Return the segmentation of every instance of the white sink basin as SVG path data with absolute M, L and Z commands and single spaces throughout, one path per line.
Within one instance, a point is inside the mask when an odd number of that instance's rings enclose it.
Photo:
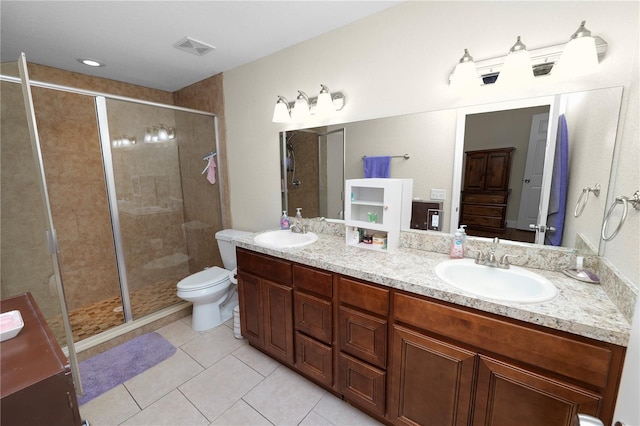
M 557 296 L 558 290 L 549 280 L 533 272 L 514 266 L 504 269 L 475 264 L 474 259 L 454 259 L 439 263 L 435 268 L 436 275 L 448 284 L 457 288 L 484 298 L 508 302 L 527 303 L 537 303 L 551 300 Z
M 293 248 L 302 247 L 314 243 L 318 238 L 317 234 L 311 232 L 303 233 L 295 233 L 290 230 L 273 230 L 275 231 L 270 231 L 259 234 L 254 237 L 254 243 L 263 246 L 273 248 Z

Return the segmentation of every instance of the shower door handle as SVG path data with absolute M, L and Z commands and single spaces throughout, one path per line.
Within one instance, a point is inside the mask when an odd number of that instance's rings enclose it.
M 59 252 L 58 244 L 57 239 L 57 235 L 55 229 L 50 229 L 52 230 L 45 230 L 46 234 L 48 245 L 49 250 L 51 254 L 58 254 Z

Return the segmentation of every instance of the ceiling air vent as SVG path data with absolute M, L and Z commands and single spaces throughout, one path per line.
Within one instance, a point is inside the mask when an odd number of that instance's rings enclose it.
M 202 56 L 211 51 L 215 49 L 215 47 L 193 39 L 189 37 L 185 37 L 173 45 L 176 48 L 193 54 L 198 56 Z

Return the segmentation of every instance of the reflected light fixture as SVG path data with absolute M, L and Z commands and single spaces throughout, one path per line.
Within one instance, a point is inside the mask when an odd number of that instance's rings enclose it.
M 516 42 L 510 49 L 503 66 L 498 76 L 497 83 L 501 85 L 520 85 L 520 84 L 533 81 L 534 75 L 530 56 L 524 44 L 521 40 L 521 36 L 517 36 Z
M 459 61 L 453 73 L 452 79 L 450 84 L 454 88 L 460 90 L 468 89 L 480 86 L 481 81 L 479 79 L 473 57 L 469 54 L 468 49 L 464 49 L 464 54 Z
M 332 113 L 343 109 L 345 102 L 345 98 L 343 94 L 339 92 L 332 93 L 326 85 L 321 84 L 321 89 L 317 97 L 310 97 L 303 91 L 298 91 L 298 95 L 294 103 L 288 102 L 284 96 L 278 96 L 274 110 L 272 122 L 288 122 L 292 121 L 301 122 L 313 117 L 324 117 L 328 116 Z
M 578 29 L 571 36 L 558 63 L 551 72 L 555 75 L 566 76 L 577 76 L 590 74 L 595 72 L 599 63 L 596 45 L 596 41 L 589 30 L 585 28 L 586 21 L 582 21 Z
M 288 100 L 282 96 L 278 96 L 278 98 L 274 110 L 272 122 L 287 122 L 291 120 L 291 114 Z

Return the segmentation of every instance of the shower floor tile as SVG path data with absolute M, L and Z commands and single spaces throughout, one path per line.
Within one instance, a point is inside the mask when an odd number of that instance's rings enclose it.
M 124 323 L 124 317 L 121 298 L 119 296 L 97 302 L 82 308 L 76 309 L 69 312 L 74 342 L 81 341 Z M 172 281 L 168 281 L 131 292 L 130 298 L 134 319 L 140 318 L 166 307 L 180 302 L 182 300 L 176 296 L 176 283 Z M 65 335 L 61 315 L 47 319 L 48 324 L 57 339 L 62 345 L 66 345 Z

